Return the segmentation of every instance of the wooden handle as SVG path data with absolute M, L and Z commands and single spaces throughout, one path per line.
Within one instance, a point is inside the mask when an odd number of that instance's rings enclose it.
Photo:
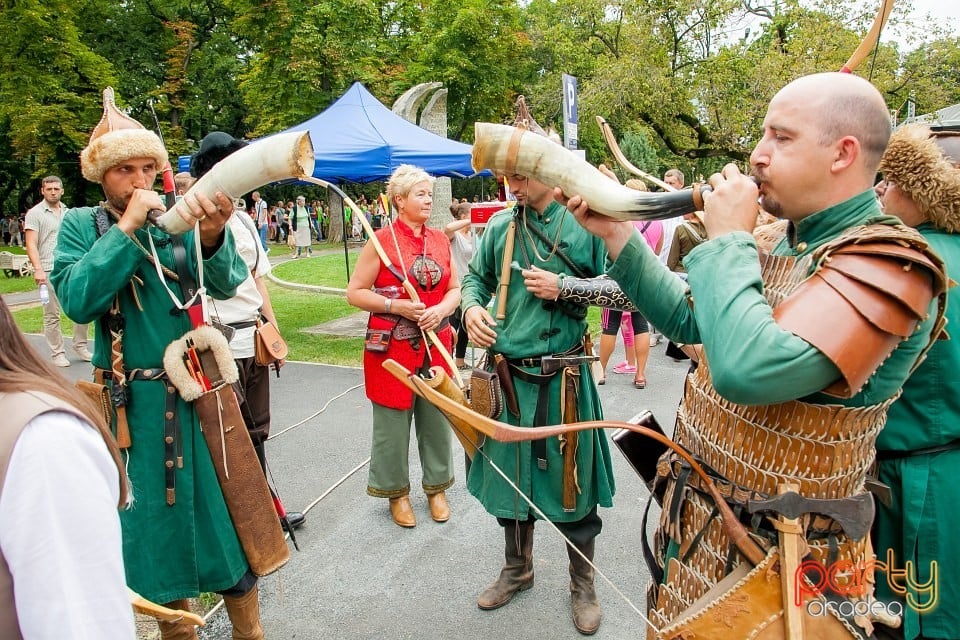
M 498 304 L 495 316 L 496 320 L 505 320 L 507 296 L 511 275 L 516 229 L 516 221 L 514 217 L 510 222 L 506 233 L 504 253 L 502 261 L 501 273 L 498 298 Z

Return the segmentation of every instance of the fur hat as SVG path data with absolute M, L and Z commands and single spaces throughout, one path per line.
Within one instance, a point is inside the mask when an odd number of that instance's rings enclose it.
M 947 158 L 926 125 L 910 124 L 903 126 L 893 133 L 880 165 L 880 171 L 917 205 L 921 213 L 937 227 L 952 233 L 960 231 L 960 169 L 955 168 Z
M 190 166 L 190 174 L 195 178 L 199 178 L 206 174 L 217 163 L 234 152 L 248 145 L 246 141 L 236 139 L 226 133 L 219 131 L 215 131 L 206 135 L 201 141 L 198 152 L 191 157 Z
M 165 166 L 168 161 L 168 155 L 159 137 L 154 133 L 144 128 L 140 123 L 121 112 L 115 105 L 113 87 L 106 87 L 103 92 L 103 116 L 91 134 L 90 140 L 86 148 L 82 150 L 80 158 L 82 174 L 90 182 L 101 183 L 105 171 L 124 161 L 134 158 L 152 158 L 156 161 L 158 170 Z

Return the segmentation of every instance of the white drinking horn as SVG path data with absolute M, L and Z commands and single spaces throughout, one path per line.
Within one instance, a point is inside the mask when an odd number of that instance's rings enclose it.
M 579 195 L 587 202 L 592 211 L 620 220 L 649 220 L 673 218 L 703 208 L 702 188 L 708 188 L 700 185 L 693 189 L 662 193 L 638 191 L 624 186 L 605 176 L 597 169 L 574 153 L 547 138 L 522 129 L 506 125 L 478 122 L 475 126 L 475 139 L 472 152 L 472 165 L 475 171 L 486 169 L 505 175 L 520 175 L 534 179 L 551 187 L 560 187 L 567 196 Z
M 300 179 L 313 174 L 315 158 L 309 131 L 277 134 L 257 141 L 241 148 L 218 162 L 186 192 L 184 199 L 201 193 L 212 200 L 219 191 L 234 200 L 264 185 L 283 180 Z M 196 220 L 185 203 L 181 200 L 168 210 L 150 218 L 151 222 L 168 233 L 175 235 L 184 233 L 194 227 Z

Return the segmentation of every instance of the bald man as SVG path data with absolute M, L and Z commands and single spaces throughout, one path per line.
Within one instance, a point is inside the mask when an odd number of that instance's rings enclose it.
M 731 504 L 755 536 L 776 545 L 781 534 L 769 523 L 779 515 L 775 510 L 759 511 L 764 517 L 751 518 L 747 503 L 777 495 L 784 483 L 797 483 L 805 511 L 830 515 L 838 503 L 845 509 L 870 500 L 863 487 L 887 408 L 929 342 L 938 318 L 937 299 L 945 286 L 942 264 L 920 234 L 881 212 L 872 187 L 891 130 L 887 108 L 879 92 L 865 80 L 848 74 L 828 73 L 802 77 L 780 90 L 769 104 L 761 136 L 750 158 L 752 179 L 732 164 L 710 177 L 704 219 L 708 239 L 683 259 L 688 285 L 677 279 L 633 233 L 632 225 L 597 215 L 582 198 L 572 194 L 567 205 L 584 227 L 604 240 L 613 264 L 608 271 L 648 319 L 677 343 L 703 343 L 706 359 L 688 379 L 675 430 L 675 440 L 713 469 Z M 701 481 L 669 452 L 659 467 L 668 499 L 657 535 L 649 615 L 654 625 L 665 628 L 744 559 L 720 525 L 712 500 L 703 496 Z M 827 567 L 835 561 L 865 562 L 873 557 L 865 536 L 873 515 L 862 516 L 852 536 L 828 516 L 809 516 L 802 529 L 813 558 Z M 790 221 L 786 237 L 774 250 L 775 259 L 760 263 L 753 235 L 758 196 L 763 209 Z M 742 608 L 727 612 L 732 620 L 742 614 L 736 637 L 748 637 L 767 616 L 757 597 L 742 597 Z M 699 637 L 711 637 L 709 622 L 720 606 L 683 625 Z M 906 313 L 896 290 L 923 291 Z M 830 637 L 847 638 L 842 627 L 830 630 Z M 841 624 L 833 618 L 816 624 Z

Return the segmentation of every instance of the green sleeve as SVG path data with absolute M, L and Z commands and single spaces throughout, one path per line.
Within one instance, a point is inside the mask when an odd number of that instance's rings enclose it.
M 682 343 L 701 343 L 699 331 L 688 299 L 686 283 L 663 265 L 639 234 L 634 235 L 608 270 L 608 275 L 617 281 L 624 292 L 648 321 L 671 340 Z
M 73 209 L 65 215 L 59 232 L 51 281 L 66 315 L 76 323 L 91 323 L 108 311 L 116 295 L 130 280 L 145 258 L 143 254 L 130 238 L 114 225 L 102 236 L 97 238 L 92 209 Z
M 721 395 L 732 402 L 749 405 L 771 404 L 804 397 L 821 390 L 840 377 L 840 372 L 824 354 L 796 335 L 779 327 L 773 318 L 773 310 L 765 300 L 755 241 L 749 233 L 736 232 L 705 242 L 693 249 L 684 261 L 688 272 L 697 325 L 710 367 L 714 386 Z M 653 324 L 659 327 L 656 318 L 651 318 Z

